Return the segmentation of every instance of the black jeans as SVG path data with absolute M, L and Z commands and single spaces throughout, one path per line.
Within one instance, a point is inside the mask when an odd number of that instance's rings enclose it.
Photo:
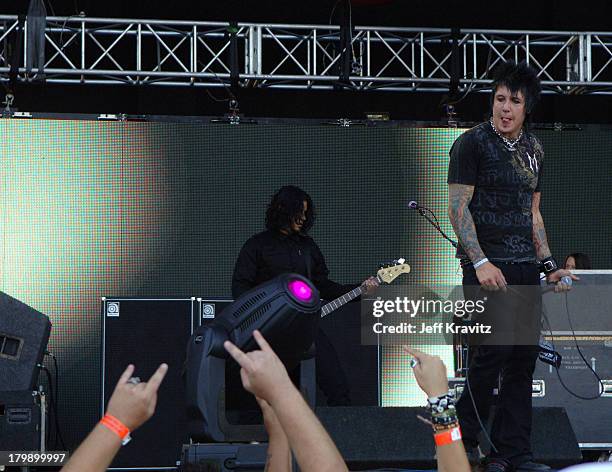
M 486 424 L 493 399 L 493 390 L 501 373 L 501 388 L 499 392 L 491 433 L 491 440 L 497 451 L 492 446 L 490 456 L 507 459 L 516 465 L 531 459 L 532 389 L 533 373 L 539 350 L 536 340 L 531 344 L 526 344 L 523 338 L 512 344 L 486 343 L 470 344 L 469 367 L 467 379 L 470 385 L 465 385 L 463 393 L 456 406 L 466 448 L 474 447 L 478 444 L 477 437 L 481 429 L 473 404 L 477 406 L 478 412 L 483 424 Z M 537 339 L 539 332 L 541 308 L 541 296 L 539 290 L 539 270 L 536 264 L 506 264 L 496 263 L 502 272 L 509 286 L 526 286 L 533 296 L 530 300 L 529 312 L 521 302 L 512 307 L 514 313 L 504 312 L 504 330 L 508 328 L 513 320 L 528 317 L 535 332 L 529 340 Z M 469 265 L 463 268 L 463 286 L 467 299 L 471 291 L 480 290 L 475 270 Z M 485 311 L 489 311 L 494 300 L 496 295 L 490 296 Z M 516 292 L 510 287 L 509 292 Z
M 315 360 L 316 364 L 316 383 L 326 396 L 327 406 L 349 406 L 351 403 L 348 382 L 344 371 L 341 366 L 337 352 L 327 335 L 319 327 L 315 338 L 316 356 Z

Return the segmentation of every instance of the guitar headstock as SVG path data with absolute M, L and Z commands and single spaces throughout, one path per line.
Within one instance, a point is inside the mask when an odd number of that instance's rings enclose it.
M 409 273 L 411 269 L 409 265 L 406 263 L 404 258 L 400 258 L 380 269 L 377 273 L 380 280 L 386 283 L 390 283 L 394 281 L 399 275 Z

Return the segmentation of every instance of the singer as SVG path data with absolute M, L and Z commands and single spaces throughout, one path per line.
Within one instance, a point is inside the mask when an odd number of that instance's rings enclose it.
M 540 142 L 528 129 L 527 124 L 540 95 L 540 83 L 535 71 L 523 63 L 506 62 L 499 66 L 493 79 L 490 119 L 462 134 L 452 146 L 448 173 L 449 197 L 448 214 L 459 241 L 456 255 L 462 265 L 464 291 L 484 289 L 497 292 L 487 304 L 487 311 L 494 297 L 501 298 L 509 286 L 533 286 L 533 304 L 527 312 L 524 306 L 510 304 L 512 311 L 503 323 L 511 323 L 529 316 L 529 329 L 539 333 L 541 296 L 539 292 L 541 266 L 549 283 L 554 283 L 556 291 L 568 290 L 570 286 L 560 281 L 565 275 L 576 279 L 569 271 L 559 269 L 551 255 L 539 206 L 542 180 L 543 152 Z M 537 341 L 530 346 L 508 341 L 501 343 L 470 345 L 468 379 L 470 388 L 465 388 L 457 406 L 464 444 L 471 462 L 478 460 L 478 435 L 481 429 L 473 402 L 482 421 L 486 423 L 498 378 L 502 373 L 502 382 L 491 432 L 492 451 L 486 462 L 486 472 L 502 472 L 511 470 L 536 471 L 550 469 L 546 465 L 533 462 L 531 450 L 532 378 L 538 353 Z

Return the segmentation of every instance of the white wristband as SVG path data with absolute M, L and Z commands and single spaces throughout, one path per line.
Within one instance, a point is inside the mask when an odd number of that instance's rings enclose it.
M 474 269 L 476 269 L 488 262 L 489 262 L 488 258 L 484 257 L 486 258 L 484 258 L 473 264 Z

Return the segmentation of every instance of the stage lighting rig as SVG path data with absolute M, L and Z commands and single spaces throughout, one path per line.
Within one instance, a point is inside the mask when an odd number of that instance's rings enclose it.
M 238 372 L 239 367 L 228 355 L 223 346 L 224 340 L 229 340 L 245 352 L 259 349 L 251 333 L 256 329 L 261 332 L 289 371 L 300 365 L 300 388 L 307 401 L 313 406 L 316 392 L 314 373 L 314 355 L 313 342 L 320 317 L 321 304 L 318 291 L 308 279 L 296 274 L 283 274 L 245 293 L 230 305 L 211 323 L 197 329 L 188 344 L 186 366 L 186 386 L 188 425 L 190 435 L 193 440 L 210 442 L 265 441 L 266 434 L 262 424 L 230 424 L 227 415 L 226 368 Z

